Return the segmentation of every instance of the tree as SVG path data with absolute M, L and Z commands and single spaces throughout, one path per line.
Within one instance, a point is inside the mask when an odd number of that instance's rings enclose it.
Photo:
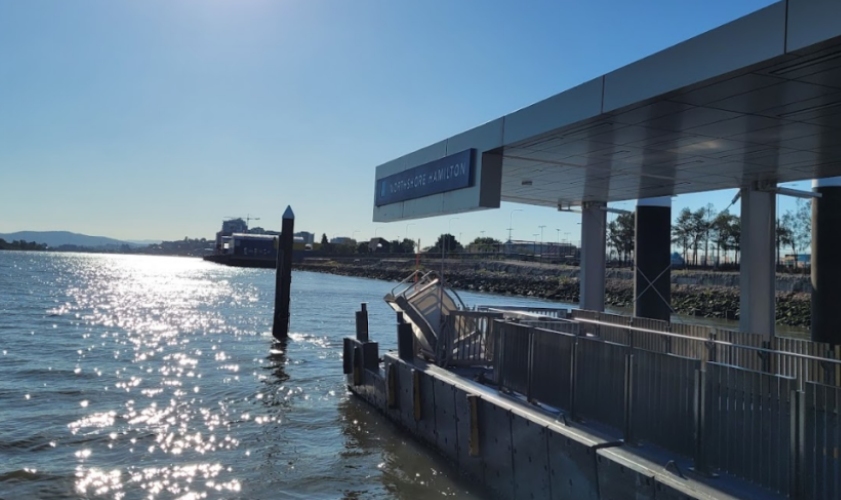
M 685 264 L 689 264 L 688 256 L 688 252 L 693 233 L 692 222 L 692 211 L 688 208 L 683 208 L 679 213 L 672 228 L 672 242 L 674 243 L 683 250 L 683 259 Z
M 738 216 L 729 213 L 729 211 L 725 210 L 717 215 L 710 223 L 709 231 L 711 235 L 711 239 L 716 248 L 717 253 L 715 261 L 720 262 L 721 258 L 721 251 L 724 251 L 725 257 L 729 251 L 734 250 L 738 253 L 739 248 L 740 230 L 740 220 Z
M 440 236 L 433 247 L 430 250 L 431 253 L 441 254 L 443 249 L 448 254 L 460 252 L 462 250 L 462 246 L 453 235 L 447 233 Z
M 391 253 L 411 254 L 414 253 L 415 243 L 412 239 L 404 238 L 402 241 L 396 240 L 389 242 L 389 249 Z
M 501 243 L 500 241 L 490 237 L 478 237 L 469 245 L 476 249 L 479 252 L 485 253 L 496 252 L 499 250 Z
M 713 228 L 713 222 L 716 214 L 714 205 L 709 202 L 703 210 L 703 215 L 702 220 L 704 232 L 703 238 L 704 240 L 704 258 L 703 262 L 704 266 L 709 265 L 708 259 L 709 251 L 709 245 Z
M 739 260 L 739 255 L 741 244 L 741 232 L 740 217 L 732 215 L 728 222 L 727 233 L 727 244 L 730 250 L 733 250 L 735 254 L 735 263 L 738 264 Z
M 794 219 L 797 221 L 796 228 L 793 232 L 792 238 L 796 240 L 798 247 L 802 250 L 811 246 L 812 228 L 812 214 L 811 205 L 812 201 L 807 201 L 798 197 Z
M 620 260 L 624 262 L 629 261 L 634 249 L 635 237 L 635 213 L 623 213 L 608 224 L 607 231 L 607 239 L 610 246 L 615 249 Z
M 690 223 L 690 233 L 693 252 L 693 264 L 698 266 L 699 262 L 698 256 L 700 243 L 704 240 L 706 234 L 708 234 L 708 226 L 706 214 L 706 210 L 704 208 L 700 208 L 691 214 Z
M 357 245 L 356 253 L 363 254 L 369 253 L 369 243 L 367 242 L 362 242 Z
M 399 245 L 400 250 L 398 251 L 401 253 L 413 254 L 415 251 L 415 241 L 405 237 Z
M 330 253 L 333 251 L 332 244 L 330 244 L 327 238 L 326 234 L 323 234 L 321 240 L 321 249 L 323 252 Z
M 788 227 L 785 215 L 782 219 L 778 219 L 776 224 L 775 239 L 777 258 L 777 265 L 781 265 L 781 247 L 792 244 L 792 234 L 791 229 Z

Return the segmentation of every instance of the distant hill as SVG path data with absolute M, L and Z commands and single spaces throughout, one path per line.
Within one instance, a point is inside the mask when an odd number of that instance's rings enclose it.
M 162 240 L 126 240 L 127 243 L 132 244 L 139 246 L 146 246 L 151 245 L 158 244 L 162 243 Z
M 62 245 L 73 245 L 81 247 L 89 247 L 120 246 L 126 244 L 133 246 L 138 246 L 137 243 L 123 241 L 111 238 L 99 236 L 92 236 L 65 231 L 22 231 L 13 233 L 0 234 L 0 238 L 8 241 L 21 240 L 45 244 L 51 247 L 58 247 Z

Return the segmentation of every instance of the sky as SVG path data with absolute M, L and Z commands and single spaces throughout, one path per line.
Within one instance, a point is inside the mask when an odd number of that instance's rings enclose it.
M 0 233 L 28 230 L 64 230 L 131 240 L 212 237 L 226 217 L 260 218 L 250 224 L 277 230 L 287 204 L 296 212 L 296 229 L 332 236 L 411 238 L 430 245 L 441 232 L 451 232 L 464 241 L 482 235 L 505 239 L 511 225 L 514 239 L 537 239 L 542 228 L 544 241 L 580 240 L 580 216 L 551 209 L 503 203 L 501 209 L 388 224 L 372 223 L 374 172 L 378 165 L 538 101 L 773 3 L 766 0 L 588 0 L 504 1 L 488 0 L 272 0 L 0 1 Z M 729 204 L 735 191 L 680 196 L 673 200 L 673 211 L 712 204 L 720 210 Z M 794 207 L 793 199 L 779 199 L 779 213 Z M 634 201 L 614 205 L 632 211 Z

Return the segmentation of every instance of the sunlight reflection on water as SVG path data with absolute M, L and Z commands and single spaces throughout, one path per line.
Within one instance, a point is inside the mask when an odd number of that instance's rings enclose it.
M 472 497 L 450 468 L 359 402 L 348 397 L 341 372 L 341 337 L 353 333 L 353 313 L 361 302 L 370 302 L 371 334 L 386 349 L 394 349 L 393 313 L 380 299 L 393 284 L 300 272 L 293 277 L 291 337 L 286 345 L 272 345 L 270 331 L 274 280 L 273 271 L 224 268 L 195 259 L 160 257 L 0 252 L 0 329 L 5 338 L 0 367 L 0 404 L 4 409 L 0 437 L 0 491 L 14 493 L 10 498 L 40 497 L 171 498 L 259 498 L 285 496 L 296 498 L 424 498 L 430 495 Z M 481 302 L 511 302 L 482 296 Z

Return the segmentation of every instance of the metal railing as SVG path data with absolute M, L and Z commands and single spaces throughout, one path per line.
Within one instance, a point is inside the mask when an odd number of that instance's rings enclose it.
M 760 335 L 699 325 L 673 324 L 656 320 L 574 310 L 571 316 L 581 324 L 581 330 L 602 339 L 654 351 L 701 359 L 705 362 L 714 361 L 747 369 L 797 378 L 800 390 L 804 382 L 812 382 L 841 387 L 841 347 L 807 340 L 777 337 L 768 342 Z
M 737 336 L 724 335 L 728 340 L 719 339 L 716 331 L 707 330 L 707 336 L 651 330 L 642 326 L 613 324 L 579 316 L 574 334 L 503 320 L 494 320 L 497 338 L 493 362 L 495 379 L 502 390 L 523 394 L 529 401 L 555 407 L 575 419 L 585 419 L 615 428 L 629 443 L 649 442 L 674 453 L 692 458 L 700 472 L 719 470 L 796 498 L 836 498 L 841 489 L 841 462 L 838 457 L 841 446 L 841 389 L 809 381 L 811 376 L 824 380 L 841 367 L 841 361 L 809 354 L 770 350 L 768 344 L 740 345 L 730 340 L 751 342 Z M 549 322 L 571 330 L 566 321 Z M 779 372 L 794 372 L 806 378 L 801 379 Z
M 717 346 L 712 359 L 754 370 L 770 372 L 803 380 L 841 387 L 841 364 L 835 363 L 827 364 L 816 360 L 841 360 L 841 347 L 805 339 L 778 337 L 766 342 L 764 336 L 711 326 L 688 324 L 681 324 L 645 318 L 632 318 L 621 315 L 583 310 L 571 310 L 571 317 L 576 320 L 593 321 L 615 325 L 636 327 L 661 332 L 669 332 L 687 336 L 722 341 Z M 692 357 L 705 358 L 707 354 L 699 344 L 672 337 L 671 340 L 662 340 L 666 344 L 671 343 L 666 352 Z M 766 349 L 772 352 L 766 356 L 755 351 L 749 352 L 734 346 L 749 346 Z M 815 358 L 814 362 L 803 362 L 803 358 L 776 353 L 804 354 Z M 599 336 L 615 341 L 621 341 L 611 337 L 610 327 L 606 327 L 605 334 Z M 591 325 L 591 331 L 599 328 Z
M 443 366 L 492 366 L 495 341 L 494 334 L 495 320 L 504 317 L 501 313 L 471 311 L 467 310 L 460 310 L 452 312 L 445 317 L 445 324 L 438 342 L 439 346 L 438 365 Z
M 570 310 L 565 308 L 537 307 L 505 306 L 486 306 L 480 305 L 475 307 L 475 311 L 484 312 L 501 313 L 508 317 L 526 319 L 570 319 Z
M 800 473 L 803 494 L 804 498 L 841 498 L 841 389 L 813 383 L 807 383 L 804 390 L 803 407 L 804 419 L 802 423 L 804 459 Z

